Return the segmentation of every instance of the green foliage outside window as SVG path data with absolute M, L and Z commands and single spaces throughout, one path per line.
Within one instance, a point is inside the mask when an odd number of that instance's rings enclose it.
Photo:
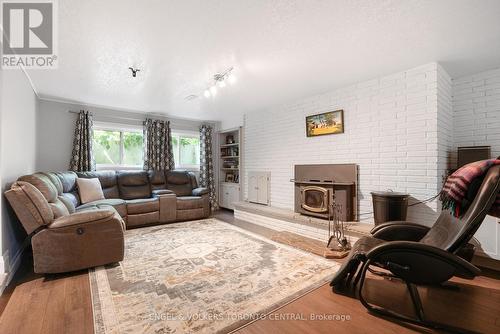
M 133 165 L 135 166 L 142 165 L 143 155 L 143 134 L 140 132 L 134 132 L 106 130 L 94 130 L 94 135 L 93 148 L 96 161 L 97 164 L 114 165 Z M 123 144 L 123 157 L 121 157 L 121 148 Z
M 124 149 L 123 160 L 123 164 L 128 165 L 142 165 L 143 159 L 143 134 L 138 132 L 123 132 L 123 139 Z
M 172 143 L 174 156 L 174 160 L 177 166 L 195 166 L 199 165 L 200 153 L 200 143 L 199 138 L 179 135 L 172 135 Z
M 94 132 L 94 139 L 93 146 L 96 163 L 102 165 L 122 165 L 141 166 L 143 162 L 143 133 L 127 131 L 96 129 Z M 178 135 L 174 134 L 172 137 L 172 142 L 175 164 L 180 167 L 187 166 L 191 167 L 199 165 L 200 153 L 200 141 L 198 137 Z

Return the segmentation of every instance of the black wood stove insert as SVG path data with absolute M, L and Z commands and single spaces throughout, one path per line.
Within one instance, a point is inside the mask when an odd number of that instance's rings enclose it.
M 341 207 L 339 219 L 343 221 L 355 221 L 358 219 L 357 214 L 357 192 L 358 170 L 357 165 L 353 164 L 320 164 L 316 165 L 295 165 L 294 179 L 292 180 L 295 184 L 295 212 L 307 215 L 325 219 L 331 218 L 333 201 Z

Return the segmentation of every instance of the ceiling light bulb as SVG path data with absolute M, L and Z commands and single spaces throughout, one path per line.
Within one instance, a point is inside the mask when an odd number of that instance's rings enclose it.
M 211 94 L 209 89 L 206 89 L 204 92 L 204 96 L 207 98 L 211 97 Z
M 211 87 L 210 88 L 210 92 L 212 96 L 215 96 L 217 93 L 217 89 L 215 85 Z
M 228 81 L 231 85 L 232 84 L 236 83 L 237 80 L 235 75 L 231 73 L 231 75 L 230 73 L 228 77 Z
M 226 85 L 225 81 L 223 80 L 221 80 L 217 82 L 218 86 L 221 88 L 225 87 Z

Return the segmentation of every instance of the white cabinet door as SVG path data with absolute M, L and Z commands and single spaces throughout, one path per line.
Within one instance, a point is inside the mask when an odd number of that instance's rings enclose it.
M 220 185 L 219 202 L 219 206 L 223 208 L 226 208 L 226 200 L 227 196 L 225 194 L 225 187 L 222 185 Z
M 269 190 L 270 172 L 263 172 L 249 171 L 248 174 L 248 201 L 254 203 L 269 205 Z
M 234 203 L 239 201 L 239 185 L 221 184 L 220 189 L 220 193 L 219 206 L 225 208 L 234 210 Z
M 260 175 L 258 176 L 257 185 L 257 193 L 258 203 L 263 204 L 268 204 L 268 176 L 266 175 Z
M 248 200 L 251 202 L 258 203 L 258 177 L 257 175 L 253 173 L 249 173 L 248 182 Z
M 222 186 L 221 184 L 220 199 L 220 207 L 227 208 L 228 208 L 229 188 L 229 187 L 223 184 Z
M 229 195 L 228 198 L 228 207 L 233 210 L 234 210 L 235 207 L 234 204 L 235 203 L 239 201 L 239 187 L 234 187 L 230 186 L 228 190 Z

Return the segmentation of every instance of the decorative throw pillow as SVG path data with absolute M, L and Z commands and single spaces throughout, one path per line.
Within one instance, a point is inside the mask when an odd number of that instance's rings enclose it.
M 98 178 L 77 178 L 76 183 L 77 181 L 78 190 L 80 197 L 81 203 L 83 204 L 98 200 L 105 199 L 102 189 L 101 184 Z

